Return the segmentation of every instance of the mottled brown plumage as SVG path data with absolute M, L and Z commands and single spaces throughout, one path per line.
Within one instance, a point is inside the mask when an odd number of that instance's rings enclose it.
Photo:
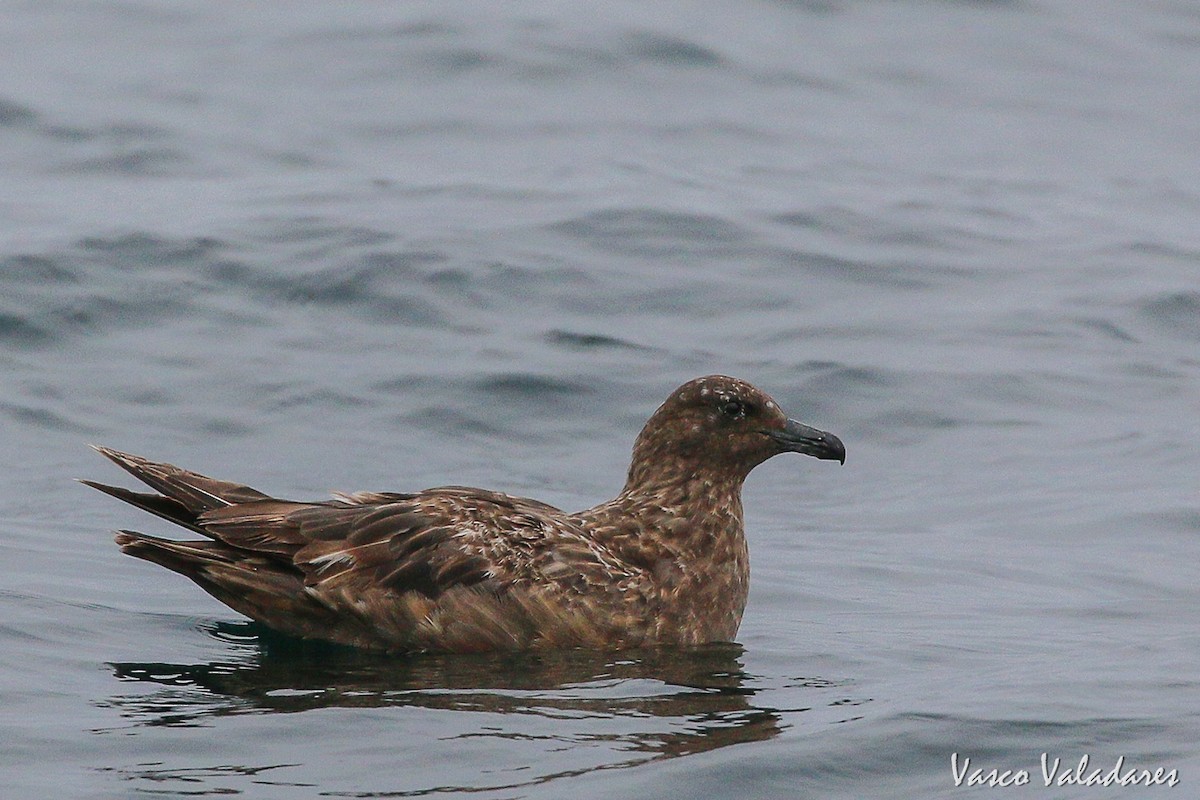
M 572 515 L 538 501 L 473 488 L 445 487 L 414 493 L 356 493 L 321 502 L 295 502 L 272 498 L 246 486 L 210 478 L 106 448 L 96 449 L 156 491 L 141 493 L 89 481 L 84 483 L 207 537 L 199 541 L 174 541 L 123 530 L 115 536 L 123 551 L 181 573 L 233 609 L 287 634 L 379 650 L 458 652 L 576 646 L 613 648 L 732 640 L 738 630 L 748 590 L 748 564 L 740 491 L 749 470 L 774 455 L 789 451 L 843 461 L 846 453 L 838 438 L 788 419 L 773 400 L 746 382 L 723 376 L 708 376 L 682 385 L 661 405 L 637 437 L 626 486 L 614 500 Z

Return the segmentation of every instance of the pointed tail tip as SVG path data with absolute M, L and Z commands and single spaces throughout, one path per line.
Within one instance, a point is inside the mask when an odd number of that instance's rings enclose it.
M 76 477 L 73 480 L 78 483 L 103 492 L 107 494 L 112 494 L 111 487 L 90 479 Z
M 128 546 L 136 543 L 141 539 L 141 535 L 134 531 L 122 529 L 114 532 L 114 542 L 124 550 Z
M 137 475 L 139 467 L 153 464 L 145 459 L 134 454 L 125 452 L 104 445 L 88 444 L 89 447 L 123 469 Z
M 88 447 L 109 460 L 119 465 L 126 463 L 127 459 L 126 454 L 106 446 L 92 443 L 88 443 Z
M 113 448 L 103 445 L 89 443 L 88 446 L 98 453 L 114 461 L 121 461 L 129 455 Z

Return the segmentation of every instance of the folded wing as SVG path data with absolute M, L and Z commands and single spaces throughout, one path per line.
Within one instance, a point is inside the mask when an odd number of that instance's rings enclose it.
M 568 516 L 548 505 L 485 490 L 449 487 L 412 494 L 362 493 L 316 503 L 280 500 L 243 485 L 215 479 L 106 448 L 96 449 L 158 492 L 141 493 L 89 481 L 85 483 L 207 537 L 207 541 L 175 541 L 123 530 L 115 537 L 124 552 L 179 572 L 237 611 L 286 633 L 375 649 L 471 651 L 611 642 L 614 629 L 636 638 L 640 626 L 623 610 L 643 593 L 644 576 L 621 564 L 592 540 Z M 613 592 L 595 592 L 596 586 L 611 586 Z

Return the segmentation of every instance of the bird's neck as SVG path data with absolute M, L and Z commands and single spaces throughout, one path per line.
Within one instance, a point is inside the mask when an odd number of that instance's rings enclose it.
M 701 472 L 671 476 L 660 473 L 654 482 L 638 482 L 631 479 L 619 495 L 611 501 L 583 512 L 579 516 L 587 519 L 588 526 L 610 545 L 646 546 L 646 532 L 651 530 L 662 545 L 677 553 L 711 553 L 725 549 L 735 543 L 740 547 L 743 540 L 742 480 L 725 476 L 717 477 Z
M 628 565 L 644 571 L 664 602 L 661 623 L 675 633 L 673 640 L 683 644 L 734 639 L 748 595 L 749 561 L 740 495 L 741 481 L 719 481 L 699 475 L 677 482 L 627 486 L 614 500 L 576 515 L 595 539 Z

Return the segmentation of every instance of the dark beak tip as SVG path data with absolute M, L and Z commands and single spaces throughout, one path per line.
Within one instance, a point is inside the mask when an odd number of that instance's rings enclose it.
M 827 443 L 829 447 L 829 459 L 838 461 L 840 465 L 844 466 L 846 459 L 846 450 L 844 445 L 839 438 L 830 434 Z
M 793 420 L 788 420 L 787 426 L 781 431 L 766 432 L 783 446 L 786 451 L 797 452 L 824 460 L 836 460 L 844 466 L 846 457 L 846 450 L 842 441 L 836 435 L 816 429 Z

